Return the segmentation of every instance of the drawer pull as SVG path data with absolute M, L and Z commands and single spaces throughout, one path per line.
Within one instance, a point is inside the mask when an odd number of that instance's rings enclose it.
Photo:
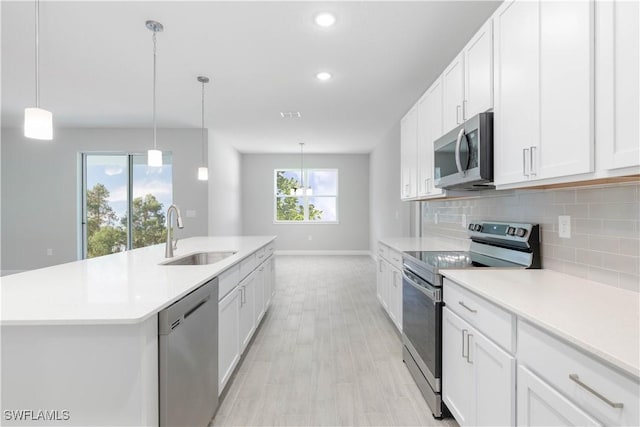
M 463 329 L 462 332 L 462 357 L 464 358 L 468 358 L 468 346 L 467 349 L 467 354 L 465 354 L 465 346 L 468 342 L 466 339 L 468 332 L 466 329 Z
M 610 406 L 614 408 L 623 408 L 623 403 L 619 403 L 613 402 L 589 386 L 582 382 L 577 374 L 570 374 L 568 379 L 570 379 L 589 392 Z
M 477 313 L 477 310 L 473 309 L 466 305 L 463 301 L 459 301 L 459 304 L 463 307 L 469 311 L 473 313 Z

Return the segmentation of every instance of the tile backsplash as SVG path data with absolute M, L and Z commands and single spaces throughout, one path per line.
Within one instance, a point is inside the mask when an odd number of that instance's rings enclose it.
M 422 201 L 422 236 L 444 236 L 457 239 L 468 239 L 466 229 L 462 227 L 463 221 L 470 222 L 489 220 L 534 223 L 540 224 L 542 233 L 542 266 L 546 268 L 614 286 L 640 292 L 640 182 L 591 187 L 581 187 L 565 189 L 489 191 L 472 198 Z M 558 215 L 571 215 L 571 237 L 567 239 L 558 236 Z

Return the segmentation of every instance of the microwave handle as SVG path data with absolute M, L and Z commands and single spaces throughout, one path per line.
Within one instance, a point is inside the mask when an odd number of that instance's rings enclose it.
M 460 156 L 460 149 L 461 141 L 464 135 L 465 129 L 463 128 L 459 130 L 458 136 L 456 141 L 455 150 L 455 156 L 456 166 L 458 171 L 462 176 L 464 173 L 462 166 Z

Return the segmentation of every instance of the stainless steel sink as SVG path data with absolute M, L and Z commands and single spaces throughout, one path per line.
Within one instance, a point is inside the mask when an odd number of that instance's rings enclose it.
M 160 264 L 162 265 L 204 265 L 213 264 L 218 262 L 222 260 L 235 254 L 237 252 L 227 251 L 225 252 L 204 252 L 196 253 L 181 257 L 169 260 Z

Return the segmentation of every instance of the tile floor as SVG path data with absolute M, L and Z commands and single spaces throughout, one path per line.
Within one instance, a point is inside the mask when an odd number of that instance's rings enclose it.
M 215 426 L 458 426 L 454 419 L 435 420 L 402 361 L 400 338 L 375 297 L 375 264 L 371 258 L 363 256 L 279 256 L 276 260 L 276 294 L 268 311 L 231 383 L 214 421 Z

